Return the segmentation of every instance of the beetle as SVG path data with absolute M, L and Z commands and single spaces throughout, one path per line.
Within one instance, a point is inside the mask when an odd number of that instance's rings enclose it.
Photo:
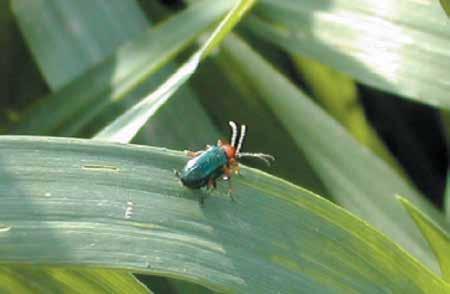
M 216 181 L 220 176 L 224 180 L 229 182 L 229 188 L 228 193 L 231 199 L 234 200 L 231 191 L 231 181 L 229 181 L 233 173 L 239 174 L 239 159 L 245 157 L 251 157 L 263 160 L 266 164 L 270 165 L 270 160 L 275 160 L 272 155 L 261 153 L 252 153 L 240 152 L 247 132 L 246 125 L 241 125 L 240 129 L 239 140 L 238 140 L 238 129 L 237 124 L 233 121 L 229 121 L 229 125 L 231 129 L 230 143 L 225 143 L 218 139 L 217 145 L 213 146 L 207 145 L 207 149 L 195 152 L 186 151 L 191 158 L 186 164 L 181 171 L 175 171 L 176 176 L 180 179 L 181 183 L 185 186 L 192 189 L 198 189 L 207 186 L 208 189 L 216 188 Z

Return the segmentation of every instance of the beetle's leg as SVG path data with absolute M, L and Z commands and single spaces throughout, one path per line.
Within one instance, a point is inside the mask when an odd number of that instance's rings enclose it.
M 240 169 L 239 162 L 234 159 L 230 159 L 229 166 L 229 167 L 232 171 L 232 173 L 237 174 L 241 175 L 240 174 Z
M 208 190 L 211 190 L 216 188 L 216 181 L 212 178 L 211 177 L 208 181 L 207 186 Z
M 233 202 L 235 202 L 236 201 L 233 195 L 232 190 L 232 182 L 229 177 L 228 182 L 228 195 Z
M 196 152 L 192 151 L 186 150 L 184 151 L 186 155 L 192 158 L 196 157 L 203 153 L 205 151 L 200 150 L 202 151 L 194 151 Z
M 232 166 L 231 167 L 225 166 L 224 169 L 224 174 L 222 178 L 226 181 L 228 182 L 228 194 L 232 201 L 235 201 L 235 199 L 233 196 L 232 191 L 232 187 L 231 178 L 233 171 L 234 170 Z
M 240 167 L 238 163 L 235 168 L 235 174 L 240 175 L 241 175 L 240 172 Z
M 178 170 L 174 169 L 173 171 L 176 177 L 179 178 L 180 178 L 180 172 Z

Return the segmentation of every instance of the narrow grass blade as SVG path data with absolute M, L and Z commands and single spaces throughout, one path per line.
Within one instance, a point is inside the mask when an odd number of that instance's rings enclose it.
M 289 81 L 239 38 L 235 36 L 229 38 L 224 42 L 223 51 L 228 57 L 228 62 L 234 65 L 234 73 L 253 86 L 254 92 L 265 104 L 269 106 L 306 156 L 334 199 L 341 205 L 363 218 L 376 227 L 384 232 L 433 269 L 437 270 L 436 261 L 425 241 L 416 227 L 394 196 L 399 193 L 409 196 L 412 201 L 419 203 L 421 208 L 435 219 L 443 222 L 443 216 L 414 189 L 386 164 L 357 142 L 339 124 L 316 105 Z
M 398 200 L 402 203 L 421 231 L 426 238 L 438 259 L 440 264 L 443 279 L 450 283 L 450 237 L 448 233 L 442 228 L 428 217 L 409 201 L 403 197 L 397 196 Z
M 122 271 L 102 269 L 82 268 L 52 267 L 24 265 L 17 265 L 15 266 L 0 266 L 0 292 L 5 293 L 31 293 L 36 294 L 59 293 L 103 293 L 107 294 L 118 293 L 131 293 L 135 294 L 152 293 L 144 286 L 135 280 L 132 274 Z
M 450 84 L 447 78 L 450 74 L 450 31 L 448 27 L 448 19 L 442 11 L 438 1 L 392 0 L 334 0 L 328 1 L 306 0 L 301 2 L 294 0 L 263 0 L 256 10 L 258 18 L 249 18 L 248 27 L 254 34 L 293 53 L 298 53 L 317 60 L 349 74 L 362 83 L 440 108 L 450 109 Z
M 44 134 L 73 135 L 84 125 L 95 119 L 99 112 L 107 105 L 112 105 L 123 99 L 139 86 L 142 82 L 171 60 L 175 54 L 185 47 L 199 34 L 216 21 L 218 17 L 225 13 L 230 6 L 228 1 L 201 1 L 179 13 L 168 20 L 154 27 L 134 41 L 121 47 L 115 54 L 59 91 L 45 98 L 23 115 L 21 121 L 11 127 L 11 132 L 18 134 Z M 51 117 L 47 113 L 52 113 Z
M 448 221 L 450 221 L 450 169 L 447 169 L 446 185 L 445 189 L 444 200 L 446 215 Z
M 245 13 L 251 8 L 255 1 L 252 0 L 235 1 L 235 5 L 220 23 L 201 48 L 190 57 L 188 61 L 184 64 L 167 80 L 155 91 L 146 97 L 132 108 L 115 120 L 96 135 L 93 139 L 112 141 L 124 143 L 130 142 L 136 134 L 145 124 L 148 120 L 172 95 L 176 91 L 191 77 L 197 68 L 201 60 L 206 57 L 209 53 L 219 45 L 224 38 L 240 20 Z
M 229 60 L 221 50 L 201 65 L 192 79 L 193 86 L 211 118 L 217 122 L 223 134 L 229 132 L 229 127 L 227 123 L 230 119 L 248 126 L 248 130 L 244 150 L 251 152 L 260 152 L 271 154 L 276 158 L 276 162 L 268 169 L 263 162 L 251 161 L 252 165 L 295 183 L 300 186 L 305 187 L 320 195 L 330 197 L 321 182 L 304 155 L 298 149 L 290 134 L 284 129 L 277 118 L 267 106 L 262 103 L 255 94 L 256 90 L 235 70 L 235 66 Z M 266 139 L 270 133 L 270 140 Z
M 314 60 L 298 55 L 292 55 L 296 70 L 299 71 L 307 86 L 312 92 L 317 102 L 352 134 L 358 142 L 366 146 L 373 151 L 376 155 L 384 160 L 402 176 L 407 179 L 407 176 L 402 168 L 395 158 L 390 152 L 368 121 L 359 95 L 356 83 L 352 78 L 345 74 L 337 71 Z
M 184 188 L 173 174 L 173 169 L 180 168 L 187 160 L 180 152 L 144 146 L 102 143 L 96 141 L 59 138 L 2 136 L 0 140 L 0 188 L 2 225 L 11 229 L 0 232 L 0 264 L 27 264 L 100 266 L 172 277 L 195 282 L 217 291 L 242 293 L 351 292 L 368 293 L 384 291 L 396 293 L 401 292 L 450 293 L 449 285 L 372 227 L 332 203 L 287 182 L 256 170 L 243 167 L 241 176 L 233 177 L 236 202 L 231 201 L 226 194 L 227 187 L 219 183 L 218 189 L 207 197 L 204 207 L 199 204 L 198 198 L 206 192 Z
M 34 1 L 20 0 L 12 0 L 11 5 L 20 29 L 42 73 L 50 87 L 54 90 L 61 88 L 92 67 L 92 65 L 101 62 L 107 56 L 113 53 L 118 46 L 136 37 L 146 29 L 149 25 L 141 10 L 135 1 L 122 0 L 102 1 L 78 1 L 62 0 L 54 1 L 38 0 Z M 60 60 L 64 60 L 64 64 L 61 64 Z
M 448 0 L 439 0 L 441 5 L 443 9 L 447 15 L 449 18 L 450 16 L 450 1 Z
M 450 167 L 448 167 L 447 170 L 446 184 L 445 188 L 444 201 L 445 211 L 447 220 L 450 222 Z M 446 111 L 441 111 L 441 118 L 442 124 L 444 131 L 444 135 L 446 139 L 447 147 L 448 151 L 450 147 L 450 112 Z M 450 154 L 448 154 L 448 162 L 450 162 Z
M 98 1 L 36 1 L 30 2 L 19 0 L 15 0 L 11 2 L 11 7 L 28 47 L 48 84 L 53 91 L 61 89 L 94 65 L 102 61 L 114 51 L 120 45 L 134 38 L 148 28 L 149 24 L 137 3 L 131 0 L 115 0 L 106 2 Z M 0 274 L 8 276 L 9 281 L 16 279 L 17 283 L 12 282 L 7 284 L 8 288 L 0 292 L 23 293 L 71 293 L 75 292 L 94 293 L 147 293 L 148 289 L 143 286 L 129 273 L 103 270 L 68 270 L 60 268 L 13 267 L 4 269 Z M 32 287 L 26 291 L 15 288 L 17 284 L 21 284 L 25 287 Z

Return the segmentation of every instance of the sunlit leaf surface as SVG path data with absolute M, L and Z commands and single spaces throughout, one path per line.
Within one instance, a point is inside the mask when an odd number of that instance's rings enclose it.
M 448 0 L 439 0 L 443 9 L 447 15 L 448 16 L 450 17 L 450 1 Z
M 2 227 L 0 234 L 0 263 L 62 264 L 100 266 L 126 269 L 190 280 L 219 291 L 232 291 L 240 293 L 353 292 L 404 292 L 449 293 L 449 286 L 385 237 L 357 218 L 320 197 L 275 177 L 244 167 L 241 176 L 233 178 L 237 201 L 233 202 L 226 196 L 226 187 L 220 183 L 219 188 L 207 198 L 204 207 L 197 200 L 205 191 L 192 191 L 180 185 L 172 170 L 180 167 L 187 161 L 180 152 L 134 145 L 102 144 L 95 141 L 44 137 L 23 137 L 5 136 L 0 139 L 0 173 L 3 183 L 0 187 Z
M 329 0 L 308 0 L 299 2 L 295 0 L 261 0 L 261 4 L 257 8 L 257 17 L 249 19 L 248 27 L 255 35 L 280 46 L 293 53 L 299 53 L 319 60 L 351 75 L 363 83 L 434 106 L 450 109 L 450 83 L 447 78 L 450 74 L 450 33 L 448 21 L 438 1 L 393 0 Z
M 122 47 L 111 57 L 65 87 L 46 98 L 23 115 L 22 121 L 12 127 L 13 133 L 28 134 L 48 134 L 73 136 L 89 123 L 93 121 L 100 112 L 108 105 L 113 104 L 127 96 L 129 92 L 137 88 L 143 80 L 153 74 L 170 60 L 178 52 L 190 43 L 190 41 L 215 21 L 229 9 L 230 3 L 226 1 L 214 2 L 202 1 L 181 12 L 165 22 L 153 28 L 131 43 Z M 51 117 L 47 113 L 52 113 Z
M 37 266 L 25 265 L 15 265 L 13 266 L 0 266 L 0 293 L 31 293 L 36 294 L 59 293 L 102 293 L 106 294 L 110 293 L 134 293 L 138 294 L 149 293 L 149 289 L 137 282 L 135 278 L 129 273 L 123 271 L 100 269 L 85 268 L 81 269 L 77 268 Z
M 444 280 L 450 283 L 450 238 L 449 234 L 445 230 L 435 223 L 416 207 L 410 202 L 404 198 L 398 197 L 400 201 L 414 220 L 426 238 L 434 252 L 438 258 Z
M 241 39 L 235 37 L 227 39 L 223 48 L 224 54 L 228 56 L 228 63 L 233 64 L 235 74 L 253 87 L 255 95 L 270 107 L 297 144 L 303 151 L 330 193 L 338 203 L 366 220 L 403 246 L 429 266 L 438 271 L 436 261 L 425 241 L 410 218 L 395 198 L 395 194 L 407 195 L 434 219 L 443 223 L 443 216 L 433 207 L 424 198 L 385 163 L 359 144 L 334 120 L 316 105 L 286 78 L 277 71 Z
M 240 1 L 236 1 L 235 5 L 219 24 L 201 48 L 190 57 L 188 61 L 184 64 L 152 93 L 146 97 L 106 127 L 94 137 L 95 139 L 126 143 L 130 142 L 136 134 L 145 124 L 150 117 L 154 115 L 167 100 L 193 75 L 202 59 L 206 58 L 209 53 L 214 50 L 238 22 L 247 11 L 251 8 L 255 1 L 253 0 L 244 0 Z

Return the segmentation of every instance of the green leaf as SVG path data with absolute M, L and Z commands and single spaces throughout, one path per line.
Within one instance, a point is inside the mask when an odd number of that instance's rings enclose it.
M 93 64 L 100 62 L 107 56 L 113 53 L 116 48 L 123 43 L 136 37 L 148 27 L 148 23 L 138 5 L 133 1 L 82 1 L 60 0 L 56 1 L 40 0 L 31 1 L 23 0 L 12 0 L 11 5 L 21 30 L 45 78 L 52 89 L 60 89 L 82 73 L 91 68 Z M 61 64 L 60 60 L 64 60 L 64 65 Z
M 182 11 L 175 16 L 150 30 L 131 43 L 122 47 L 112 56 L 85 74 L 57 92 L 45 98 L 23 115 L 23 120 L 11 128 L 14 133 L 27 134 L 41 134 L 74 135 L 90 122 L 108 105 L 112 105 L 123 99 L 140 85 L 142 81 L 150 76 L 169 61 L 178 52 L 186 46 L 200 33 L 204 30 L 229 8 L 230 4 L 228 1 L 200 1 L 200 2 Z M 51 117 L 47 114 L 51 112 Z
M 446 140 L 447 148 L 448 150 L 450 147 L 450 112 L 446 111 L 441 111 L 440 115 L 442 123 L 443 130 L 443 134 Z M 446 216 L 448 221 L 450 221 L 450 168 L 447 168 L 447 173 L 445 190 L 444 199 L 445 210 Z M 449 154 L 448 157 L 450 158 Z
M 304 155 L 298 149 L 290 134 L 281 126 L 278 120 L 267 106 L 262 104 L 255 94 L 256 90 L 234 70 L 235 68 L 221 51 L 220 51 L 202 64 L 192 79 L 192 83 L 208 113 L 220 128 L 223 134 L 229 134 L 229 127 L 227 123 L 231 117 L 234 121 L 245 123 L 248 129 L 248 135 L 245 142 L 244 150 L 250 152 L 261 152 L 274 155 L 276 160 L 272 167 L 267 167 L 264 163 L 252 161 L 252 164 L 271 173 L 315 192 L 323 196 L 329 196 Z M 266 140 L 269 133 L 271 140 Z
M 83 268 L 84 269 L 74 268 L 50 267 L 22 265 L 14 266 L 0 266 L 0 291 L 3 293 L 40 293 L 44 294 L 49 293 L 151 293 L 146 287 L 137 282 L 135 278 L 130 274 L 122 271 L 101 269 Z
M 406 199 L 402 197 L 398 196 L 398 200 L 402 203 L 421 231 L 426 238 L 438 259 L 440 264 L 443 279 L 450 283 L 450 236 L 446 231 L 433 221 L 416 207 L 412 203 Z
M 450 76 L 450 34 L 447 17 L 443 14 L 438 1 L 421 1 L 409 0 L 387 1 L 332 0 L 328 1 L 306 0 L 301 2 L 294 0 L 262 0 L 256 11 L 259 17 L 249 18 L 248 27 L 255 35 L 280 46 L 292 53 L 297 53 L 317 60 L 349 74 L 360 82 L 433 106 L 450 109 L 450 84 L 445 77 Z
M 240 1 L 236 1 L 234 6 L 219 24 L 214 31 L 201 48 L 190 57 L 181 67 L 153 92 L 107 126 L 93 138 L 94 139 L 127 143 L 131 141 L 136 134 L 146 123 L 160 108 L 195 72 L 201 60 L 205 58 L 222 42 L 225 37 L 239 21 L 242 17 L 254 4 L 256 0 L 244 0 Z
M 364 109 L 360 99 L 355 81 L 345 74 L 328 67 L 314 60 L 297 55 L 292 56 L 296 70 L 300 72 L 307 86 L 312 91 L 313 97 L 322 107 L 350 132 L 354 136 L 356 140 L 370 149 L 379 157 L 383 159 L 403 177 L 407 179 L 407 176 L 402 168 L 384 144 L 366 118 Z
M 450 220 L 450 169 L 447 169 L 447 173 L 445 190 L 444 199 L 445 209 L 447 220 Z
M 261 99 L 274 113 L 304 153 L 334 199 L 341 205 L 363 218 L 397 242 L 431 268 L 437 269 L 436 261 L 425 241 L 416 227 L 399 203 L 395 199 L 394 195 L 400 193 L 407 195 L 425 211 L 435 219 L 443 222 L 443 216 L 415 190 L 385 163 L 353 139 L 339 124 L 316 105 L 288 80 L 257 54 L 244 42 L 236 37 L 229 38 L 224 42 L 223 53 L 228 56 L 228 63 L 233 65 L 235 75 L 240 75 L 241 79 L 252 86 L 253 94 Z
M 0 131 L 4 132 L 7 123 L 18 118 L 17 114 L 19 110 L 24 108 L 34 97 L 48 93 L 48 89 L 32 59 L 17 29 L 17 25 L 9 5 L 5 2 L 0 11 L 0 97 L 2 97 L 2 106 L 0 110 Z
M 443 9 L 447 15 L 449 18 L 450 16 L 450 1 L 448 0 L 439 0 L 441 5 Z
M 31 50 L 47 82 L 53 90 L 59 89 L 113 52 L 117 46 L 135 37 L 146 29 L 148 24 L 138 5 L 133 1 L 110 1 L 109 3 L 97 1 L 91 3 L 84 1 L 34 1 L 30 3 L 20 0 L 15 0 L 10 2 L 12 9 L 30 50 Z M 44 293 L 55 292 L 80 292 L 91 293 L 95 292 L 118 293 L 123 293 L 124 287 L 134 293 L 148 293 L 148 289 L 138 283 L 136 279 L 128 273 L 117 272 L 102 270 L 67 270 L 59 268 L 52 269 L 42 268 L 4 268 L 3 275 L 9 274 L 8 280 L 17 279 L 16 283 L 11 282 L 8 287 L 12 293 L 24 292 L 16 288 L 18 284 L 22 284 L 26 287 L 32 287 L 25 292 L 40 292 Z
M 74 266 L 99 266 L 162 275 L 195 282 L 218 291 L 242 293 L 296 293 L 301 289 L 310 293 L 325 292 L 337 292 L 450 293 L 450 286 L 428 270 L 387 238 L 362 221 L 324 199 L 282 180 L 250 168 L 243 167 L 241 176 L 233 177 L 236 202 L 231 201 L 226 195 L 226 187 L 220 183 L 218 190 L 209 195 L 204 206 L 199 205 L 198 199 L 205 191 L 190 190 L 180 185 L 171 170 L 180 168 L 186 161 L 181 152 L 134 145 L 110 144 L 87 140 L 43 137 L 3 136 L 0 140 L 0 196 L 3 200 L 0 209 L 2 229 L 0 233 L 0 263 L 27 263 L 53 265 L 64 264 Z

